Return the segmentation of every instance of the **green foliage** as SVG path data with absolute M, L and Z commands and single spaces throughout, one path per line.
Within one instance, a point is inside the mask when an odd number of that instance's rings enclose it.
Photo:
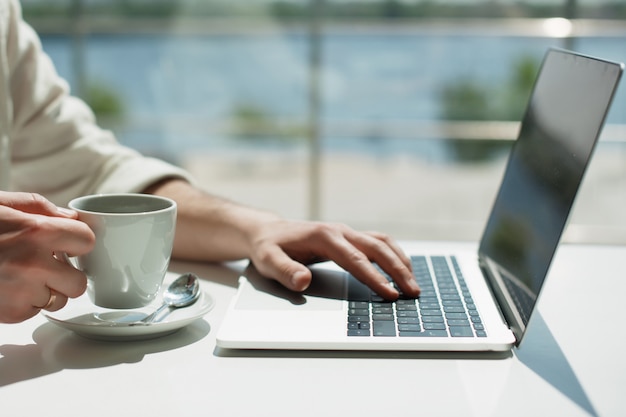
M 446 120 L 519 120 L 522 116 L 538 70 L 538 62 L 532 57 L 524 56 L 513 62 L 513 70 L 507 83 L 499 88 L 492 88 L 488 85 L 470 78 L 466 78 L 444 86 L 441 93 L 442 118 Z
M 441 95 L 441 100 L 443 108 L 443 118 L 447 120 L 487 120 L 489 116 L 489 94 L 481 85 L 469 79 L 464 79 L 456 83 L 444 86 Z
M 538 69 L 538 63 L 534 58 L 525 56 L 519 59 L 514 63 L 512 72 L 508 82 L 503 86 L 496 89 L 472 79 L 463 79 L 451 84 L 446 85 L 442 90 L 440 96 L 443 120 L 456 121 L 486 121 L 490 120 L 513 121 L 521 121 Z M 481 140 L 451 139 L 447 143 L 452 154 L 458 161 L 474 162 L 485 161 L 509 148 L 511 144 L 487 139 Z
M 495 120 L 512 120 L 517 121 L 521 119 L 524 111 L 537 74 L 539 64 L 533 57 L 523 56 L 514 63 L 513 72 L 508 84 L 499 92 L 502 97 L 502 103 L 498 109 L 494 109 Z M 498 96 L 498 91 L 495 95 Z
M 243 139 L 251 139 L 261 137 L 266 137 L 273 129 L 270 117 L 264 109 L 258 106 L 247 104 L 241 104 L 234 107 L 232 114 L 232 119 L 234 126 L 234 132 L 236 137 Z
M 119 122 L 123 117 L 125 110 L 122 98 L 111 88 L 101 83 L 92 83 L 88 85 L 84 94 L 84 99 L 94 112 L 97 118 L 105 121 L 106 122 Z
M 254 104 L 246 103 L 235 105 L 231 115 L 231 121 L 233 125 L 233 134 L 235 138 L 246 140 L 269 140 L 285 142 L 293 142 L 305 137 L 307 133 L 306 125 L 292 124 L 286 125 L 280 123 L 262 107 Z

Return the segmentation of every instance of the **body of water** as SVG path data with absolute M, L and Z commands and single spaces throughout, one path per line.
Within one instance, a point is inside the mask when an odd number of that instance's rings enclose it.
M 287 32 L 255 35 L 91 35 L 83 40 L 87 82 L 105 85 L 117 93 L 125 104 L 124 119 L 129 123 L 118 132 L 121 141 L 141 149 L 155 149 L 166 152 L 222 145 L 230 140 L 217 128 L 241 109 L 256 109 L 272 120 L 305 125 L 309 112 L 309 64 L 310 38 L 305 34 Z M 373 126 L 440 119 L 442 111 L 441 92 L 444 86 L 467 79 L 490 91 L 506 89 L 512 75 L 514 63 L 524 57 L 531 57 L 539 62 L 548 47 L 563 47 L 563 39 L 511 36 L 472 36 L 374 31 L 370 34 L 360 33 L 329 34 L 322 36 L 320 87 L 322 126 L 348 124 Z M 613 60 L 626 61 L 626 37 L 590 37 L 577 39 L 574 44 L 576 51 Z M 72 40 L 64 36 L 44 36 L 41 41 L 62 75 L 75 85 L 76 79 L 72 65 Z M 621 85 L 607 122 L 626 124 L 626 88 Z M 326 147 L 349 144 L 365 138 L 331 134 L 323 139 Z M 372 135 L 407 145 L 412 133 L 388 134 L 382 129 L 374 129 Z M 424 143 L 411 146 L 419 151 Z

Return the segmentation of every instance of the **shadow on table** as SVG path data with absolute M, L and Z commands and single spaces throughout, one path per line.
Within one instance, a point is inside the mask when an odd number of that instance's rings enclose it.
M 523 342 L 519 347 L 507 352 L 386 352 L 360 351 L 314 351 L 304 350 L 300 351 L 237 349 L 228 349 L 216 347 L 213 354 L 219 357 L 292 358 L 365 358 L 449 360 L 499 360 L 511 358 L 515 355 L 521 363 L 564 395 L 592 416 L 598 415 L 571 366 L 541 315 L 537 312 L 528 328 Z M 225 277 L 218 283 L 231 286 L 236 285 L 235 277 L 238 271 L 243 271 L 244 265 L 239 263 L 238 268 L 232 268 L 228 273 L 219 275 Z M 301 304 L 301 300 L 293 296 L 286 296 L 284 290 L 277 290 L 275 285 L 266 282 L 263 286 L 275 288 L 270 293 L 288 300 L 295 304 Z M 206 274 L 212 277 L 216 274 Z
M 169 335 L 142 341 L 98 341 L 84 338 L 50 323 L 43 324 L 34 331 L 33 336 L 34 343 L 26 345 L 0 345 L 0 387 L 36 378 L 68 369 L 85 369 L 106 367 L 124 363 L 134 363 L 142 361 L 145 355 L 177 349 L 195 343 L 210 333 L 210 326 L 206 321 L 199 319 L 188 326 Z M 197 271 L 201 277 L 221 285 L 236 287 L 240 269 L 244 268 L 247 263 L 213 264 L 173 261 L 171 265 L 172 272 Z
M 571 366 L 543 318 L 538 311 L 533 317 L 522 342 L 519 347 L 514 350 L 519 361 L 591 415 L 596 416 L 598 415 Z
M 210 325 L 203 320 L 197 320 L 188 326 L 172 334 L 154 339 L 128 342 L 98 341 L 87 339 L 76 335 L 51 323 L 47 323 L 37 328 L 33 334 L 34 344 L 24 345 L 0 345 L 0 387 L 58 372 L 67 369 L 86 369 L 107 367 L 124 363 L 133 363 L 140 362 L 146 355 L 175 349 L 195 343 L 205 337 L 210 331 Z

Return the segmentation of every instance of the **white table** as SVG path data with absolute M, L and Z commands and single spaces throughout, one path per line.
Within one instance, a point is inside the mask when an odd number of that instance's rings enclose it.
M 98 342 L 81 338 L 48 322 L 40 315 L 20 325 L 0 325 L 0 415 L 8 417 L 31 416 L 220 416 L 378 416 L 382 415 L 465 416 L 626 416 L 626 360 L 622 335 L 626 287 L 626 247 L 567 245 L 559 250 L 538 306 L 543 319 L 532 322 L 523 346 L 504 355 L 419 353 L 253 352 L 224 351 L 215 347 L 215 334 L 230 299 L 234 295 L 238 274 L 244 264 L 212 265 L 173 262 L 170 270 L 178 272 L 193 271 L 205 279 L 204 286 L 219 302 L 205 318 L 174 334 L 150 341 L 132 342 Z M 608 315 L 608 320 L 598 319 L 602 315 Z

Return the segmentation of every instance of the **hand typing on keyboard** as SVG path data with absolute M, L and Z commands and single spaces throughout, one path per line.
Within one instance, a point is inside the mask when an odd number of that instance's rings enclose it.
M 314 222 L 290 222 L 278 220 L 265 223 L 262 231 L 257 230 L 257 237 L 254 242 L 251 259 L 258 271 L 264 276 L 274 278 L 289 289 L 296 291 L 304 291 L 310 285 L 312 277 L 311 271 L 302 265 L 329 260 L 335 262 L 384 299 L 393 300 L 398 299 L 401 293 L 416 298 L 420 292 L 419 286 L 412 274 L 411 261 L 393 240 L 381 233 L 373 232 L 358 232 L 345 225 Z M 390 286 L 387 276 L 396 284 Z

